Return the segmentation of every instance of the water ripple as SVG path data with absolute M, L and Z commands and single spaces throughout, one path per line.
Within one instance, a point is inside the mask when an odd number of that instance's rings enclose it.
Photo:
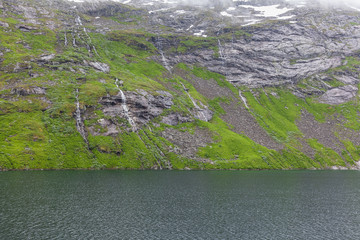
M 0 173 L 0 235 L 0 239 L 316 239 L 360 239 L 360 195 L 359 172 L 345 171 L 338 172 L 326 171 L 317 172 L 307 171 L 284 172 L 278 171 L 254 172 L 161 172 L 103 171 L 99 172 L 83 171 L 65 171 L 63 172 L 18 172 Z

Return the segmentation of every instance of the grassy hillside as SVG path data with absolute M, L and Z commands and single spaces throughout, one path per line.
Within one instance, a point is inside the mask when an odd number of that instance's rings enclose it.
M 360 132 L 358 96 L 347 103 L 335 106 L 319 103 L 316 96 L 297 97 L 289 86 L 250 89 L 245 86 L 237 87 L 226 81 L 226 77 L 198 65 L 178 64 L 169 71 L 164 67 L 159 51 L 151 39 L 157 36 L 143 30 L 116 30 L 100 33 L 94 30 L 90 22 L 93 17 L 82 14 L 82 19 L 90 19 L 85 23 L 87 31 L 81 26 L 65 27 L 58 19 L 67 15 L 58 11 L 53 18 L 42 20 L 58 22 L 58 26 L 54 28 L 23 23 L 23 16 L 2 13 L 0 20 L 0 51 L 0 170 L 11 169 L 76 169 L 80 168 L 167 169 L 291 169 L 343 167 L 350 168 L 360 160 L 360 144 L 354 136 Z M 115 79 L 122 80 L 121 90 L 128 96 L 140 96 L 142 91 L 156 98 L 163 90 L 172 95 L 173 106 L 162 110 L 161 115 L 151 116 L 144 122 L 137 122 L 138 131 L 132 132 L 127 118 L 109 115 L 103 102 L 104 97 L 115 98 L 120 93 Z M 236 132 L 225 116 L 233 116 L 224 109 L 232 104 L 255 121 L 273 141 L 281 147 L 277 149 L 268 148 L 241 132 Z M 189 37 L 182 40 L 172 54 L 189 51 L 193 48 L 204 47 L 214 51 L 214 56 L 218 57 L 217 41 L 213 39 Z M 335 148 L 322 136 L 317 139 L 303 132 L 299 125 L 305 113 L 313 117 L 313 121 L 303 123 L 310 128 L 321 128 L 326 122 L 334 128 L 333 140 Z M 344 67 L 332 71 L 349 70 L 357 72 L 360 64 L 358 57 L 352 57 Z M 164 123 L 163 118 L 172 114 L 176 114 L 188 119 L 173 126 Z M 85 141 L 78 130 L 76 119 L 77 101 L 86 133 Z M 193 100 L 202 110 L 209 109 L 213 114 L 210 121 L 205 121 L 196 117 L 201 111 L 194 105 Z M 129 110 L 134 117 L 140 118 L 136 103 L 130 105 Z M 91 65 L 94 61 L 110 68 L 107 72 Z M 111 125 L 100 125 L 105 121 L 116 127 L 116 133 L 108 134 Z M 307 78 L 297 84 L 305 88 L 311 84 Z M 239 89 L 247 100 L 248 110 L 239 94 Z M 205 89 L 205 84 L 212 84 L 212 93 Z M 332 85 L 341 86 L 335 79 Z M 222 91 L 227 95 L 214 96 Z M 187 146 L 196 148 L 191 152 Z

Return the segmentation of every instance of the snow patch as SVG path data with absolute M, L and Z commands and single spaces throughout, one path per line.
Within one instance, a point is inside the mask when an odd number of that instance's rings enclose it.
M 229 12 L 224 11 L 219 13 L 223 16 L 229 17 L 232 17 L 234 15 L 227 13 Z
M 288 8 L 280 8 L 279 9 L 280 5 L 276 5 L 264 6 L 259 7 L 248 5 L 241 5 L 241 7 L 250 9 L 254 9 L 256 11 L 261 13 L 259 14 L 255 14 L 255 16 L 264 17 L 278 17 L 278 16 L 290 11 L 294 9 Z
M 204 34 L 205 30 L 200 30 L 200 32 L 194 33 L 195 36 L 199 36 L 206 37 L 208 36 Z

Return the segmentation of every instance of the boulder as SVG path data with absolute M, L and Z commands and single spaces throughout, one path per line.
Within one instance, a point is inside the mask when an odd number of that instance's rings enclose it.
M 169 115 L 162 118 L 161 122 L 168 125 L 175 126 L 182 123 L 190 122 L 192 121 L 191 118 L 182 116 L 178 113 L 173 113 Z
M 0 27 L 8 28 L 9 26 L 9 24 L 5 22 L 0 21 Z
M 105 64 L 106 63 L 96 62 L 90 62 L 89 65 L 97 70 L 101 71 L 105 73 L 109 73 L 110 71 L 110 69 L 109 65 Z
M 328 104 L 333 105 L 337 105 L 345 103 L 349 101 L 355 97 L 357 95 L 358 89 L 357 87 L 351 85 L 347 85 L 341 87 L 335 88 L 328 91 L 319 98 L 319 102 Z
M 29 88 L 15 88 L 11 90 L 11 94 L 16 94 L 21 96 L 34 95 L 45 95 L 46 93 L 46 89 L 41 87 L 31 87 Z

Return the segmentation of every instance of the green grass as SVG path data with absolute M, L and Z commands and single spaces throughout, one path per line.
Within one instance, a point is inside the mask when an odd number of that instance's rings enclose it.
M 357 101 L 335 106 L 317 103 L 316 99 L 308 98 L 304 100 L 297 98 L 286 87 L 280 88 L 252 89 L 253 94 L 247 89 L 241 90 L 247 99 L 250 110 L 260 125 L 277 141 L 284 145 L 284 149 L 280 151 L 271 150 L 258 144 L 246 136 L 233 132 L 232 127 L 221 119 L 222 114 L 226 114 L 220 103 L 227 103 L 238 96 L 238 89 L 228 82 L 224 76 L 210 71 L 200 65 L 186 65 L 180 62 L 173 73 L 168 72 L 162 65 L 154 61 L 153 56 L 159 54 L 152 42 L 154 35 L 141 30 L 129 30 L 113 31 L 106 34 L 90 33 L 91 43 L 96 47 L 98 54 L 88 52 L 85 40 L 77 39 L 78 47 L 63 45 L 64 31 L 59 29 L 51 30 L 44 27 L 28 32 L 22 32 L 16 28 L 20 18 L 14 15 L 10 18 L 0 18 L 9 24 L 9 29 L 0 28 L 1 48 L 4 53 L 0 76 L 0 169 L 67 169 L 90 168 L 95 169 L 108 168 L 131 169 L 171 168 L 176 169 L 290 169 L 323 168 L 336 165 L 340 166 L 351 165 L 360 160 L 360 147 L 346 139 L 337 136 L 344 146 L 341 155 L 322 145 L 315 138 L 306 141 L 315 152 L 315 158 L 312 159 L 301 152 L 299 140 L 304 136 L 295 123 L 301 116 L 301 111 L 307 111 L 313 115 L 317 121 L 323 122 L 330 118 L 344 118 L 343 125 L 356 131 L 360 130 L 359 105 Z M 142 89 L 156 96 L 159 89 L 172 93 L 174 104 L 171 109 L 164 110 L 163 114 L 141 127 L 137 133 L 126 132 L 127 119 L 105 116 L 99 101 L 103 96 L 119 94 L 115 84 L 115 78 L 123 81 L 122 91 L 135 91 Z M 198 161 L 175 154 L 172 150 L 176 146 L 160 134 L 167 128 L 171 128 L 194 135 L 197 129 L 209 133 L 212 137 L 212 142 L 198 149 L 197 157 L 208 161 Z M 161 123 L 161 117 L 174 112 L 188 117 L 194 109 L 193 104 L 184 90 L 182 84 L 187 88 L 190 95 L 198 104 L 208 106 L 215 114 L 210 122 L 196 120 L 176 126 L 168 126 Z M 212 49 L 215 57 L 218 55 L 217 38 L 181 37 L 176 35 L 179 45 L 165 51 L 169 53 L 186 53 L 201 49 Z M 191 79 L 215 80 L 220 87 L 231 89 L 233 95 L 209 99 L 202 95 L 191 83 Z M 75 89 L 79 90 L 78 97 L 88 135 L 88 145 L 77 131 L 74 114 L 76 109 Z M 112 136 L 96 136 L 91 134 L 90 126 L 102 133 L 108 132 L 97 123 L 102 118 L 113 121 L 120 133 Z M 36 86 L 46 88 L 46 95 L 17 96 L 10 93 L 13 87 L 28 89 Z M 358 72 L 360 61 L 355 57 L 347 57 L 344 66 L 326 72 L 331 76 L 336 71 L 347 71 Z M 110 73 L 99 72 L 83 62 L 97 61 L 110 65 Z M 251 34 L 239 29 L 219 37 L 226 41 L 233 37 L 240 38 L 250 38 Z M 52 62 L 42 65 L 36 61 L 42 54 L 57 54 Z M 133 18 L 135 23 L 142 20 L 136 16 L 120 15 L 114 20 L 121 21 L 127 18 Z M 334 78 L 327 83 L 334 87 L 343 85 Z M 307 79 L 298 84 L 305 88 L 312 83 Z M 14 72 L 17 63 L 27 68 Z M 92 20 L 89 16 L 83 15 L 83 19 Z M 29 73 L 38 74 L 32 78 Z
M 218 52 L 218 48 L 217 39 L 213 37 L 209 37 L 205 38 L 201 37 L 188 36 L 183 38 L 182 39 L 181 37 L 180 42 L 175 51 L 178 53 L 184 53 L 192 51 L 199 49 L 211 49 L 216 53 Z

